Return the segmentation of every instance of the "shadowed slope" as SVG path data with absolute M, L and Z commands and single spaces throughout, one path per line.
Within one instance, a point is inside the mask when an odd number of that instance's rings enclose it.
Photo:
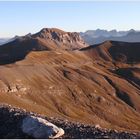
M 83 41 L 78 33 L 75 33 L 65 32 L 58 29 L 52 28 L 53 29 L 45 28 L 39 32 L 33 35 L 29 35 L 31 34 L 22 37 L 18 37 L 14 40 L 6 44 L 0 46 L 0 64 L 6 64 L 13 63 L 20 60 L 24 59 L 26 55 L 32 51 L 38 51 L 51 50 L 64 49 L 69 50 L 78 49 L 86 46 L 85 42 Z
M 24 59 L 26 55 L 32 51 L 38 51 L 49 50 L 49 49 L 46 44 L 41 43 L 38 39 L 35 39 L 26 37 L 22 37 L 4 45 L 0 46 L 0 63 L 1 65 L 4 64 L 12 63 L 20 60 Z
M 95 59 L 101 59 L 107 61 L 115 61 L 125 63 L 136 63 L 140 62 L 140 58 L 139 54 L 140 50 L 140 43 L 133 43 L 119 42 L 111 41 L 107 41 L 101 44 L 95 45 L 85 48 L 84 48 L 80 50 L 88 53 L 90 54 L 88 55 L 90 55 Z

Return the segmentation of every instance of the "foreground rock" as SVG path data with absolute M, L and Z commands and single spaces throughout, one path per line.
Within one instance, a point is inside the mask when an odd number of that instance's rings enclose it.
M 22 127 L 22 131 L 27 134 L 35 138 L 58 138 L 64 134 L 64 130 L 60 128 L 59 128 L 53 124 L 51 123 L 46 120 L 39 117 L 29 116 L 28 116 L 24 119 L 23 120 Z
M 73 138 L 81 139 L 80 138 L 85 139 L 92 138 L 92 139 L 96 138 L 100 138 L 125 139 L 139 139 L 140 137 L 140 133 L 118 132 L 120 131 L 113 130 L 109 130 L 100 128 L 100 126 L 96 125 L 97 126 L 92 126 L 79 123 L 69 122 L 69 121 L 51 117 L 52 118 L 43 117 L 40 115 L 30 112 L 26 112 L 26 110 L 22 110 L 18 108 L 14 108 L 10 106 L 6 105 L 0 105 L 0 138 L 14 138 L 12 139 L 19 138 L 70 138 L 68 139 Z M 64 133 L 65 130 L 65 135 Z
M 10 106 L 1 105 L 0 108 L 0 138 L 57 138 L 61 137 L 64 133 L 64 130 L 60 128 L 59 128 L 55 125 L 42 118 L 35 116 L 35 114 L 27 112 L 24 111 L 16 108 L 13 108 Z

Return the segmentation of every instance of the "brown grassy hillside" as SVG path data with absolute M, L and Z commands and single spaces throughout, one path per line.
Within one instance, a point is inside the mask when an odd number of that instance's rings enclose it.
M 117 41 L 112 45 L 108 42 L 104 44 L 94 46 L 82 50 L 82 51 L 77 50 L 51 49 L 47 48 L 51 48 L 46 40 L 48 39 L 43 39 L 44 43 L 26 44 L 26 46 L 22 40 L 19 44 L 11 42 L 12 46 L 8 44 L 0 47 L 0 54 L 6 53 L 7 54 L 11 53 L 11 49 L 13 50 L 12 57 L 13 59 L 18 53 L 18 58 L 25 54 L 20 60 L 14 59 L 13 63 L 1 63 L 0 68 L 0 103 L 7 103 L 16 106 L 48 116 L 55 116 L 61 118 L 67 118 L 65 119 L 92 124 L 99 124 L 101 127 L 133 131 L 140 131 L 140 89 L 139 80 L 140 76 L 139 67 L 139 58 L 136 59 L 137 64 L 132 65 L 133 61 L 130 63 L 119 61 L 114 59 L 114 54 L 116 51 L 112 53 L 113 46 L 117 44 L 119 48 L 130 46 L 124 43 L 119 46 Z M 18 50 L 15 54 L 15 50 L 20 48 L 21 50 L 25 47 L 29 48 L 28 53 Z M 41 40 L 40 36 L 35 35 L 28 39 L 30 41 L 37 38 Z M 124 50 L 123 54 L 128 58 L 129 57 Z M 133 53 L 130 59 L 126 60 L 132 60 L 137 56 L 133 57 Z M 6 59 L 4 55 L 0 61 L 1 62 Z M 130 71 L 131 74 L 125 75 L 126 71 Z M 131 46 L 135 46 L 135 43 L 130 45 Z M 69 46 L 69 42 L 65 47 Z M 136 45 L 139 47 L 140 43 Z M 79 46 L 75 47 L 79 49 Z

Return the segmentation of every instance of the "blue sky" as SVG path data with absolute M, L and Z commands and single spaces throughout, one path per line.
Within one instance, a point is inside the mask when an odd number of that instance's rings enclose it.
M 132 28 L 139 30 L 140 28 L 140 1 L 130 2 L 125 2 L 117 1 L 119 2 L 103 1 L 93 1 L 85 2 L 79 1 L 75 2 L 75 1 L 68 2 L 64 1 L 59 2 L 51 1 L 37 2 L 29 1 L 31 2 L 26 1 L 22 2 L 21 1 L 13 2 L 4 2 L 0 1 L 0 37 L 12 37 L 16 35 L 24 35 L 30 32 L 33 33 L 38 32 L 41 28 L 48 27 L 56 27 L 68 31 L 84 31 L 90 29 L 97 29 L 97 28 L 110 30 L 112 29 L 123 30 L 127 30 Z

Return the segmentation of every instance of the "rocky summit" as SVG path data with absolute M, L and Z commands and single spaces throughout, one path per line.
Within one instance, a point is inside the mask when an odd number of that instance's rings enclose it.
M 43 29 L 39 32 L 31 36 L 34 38 L 37 38 L 43 41 L 44 39 L 44 42 L 49 42 L 47 41 L 54 43 L 58 44 L 57 45 L 57 47 L 62 48 L 64 47 L 66 49 L 76 49 L 86 47 L 87 45 L 84 41 L 79 34 L 80 33 L 74 32 L 66 32 L 56 28 L 45 28 Z
M 57 119 L 56 124 L 49 120 L 48 121 L 57 126 L 52 128 L 54 128 L 55 132 L 52 136 L 59 134 L 60 130 L 64 130 L 63 138 L 124 138 L 132 138 L 128 133 L 137 133 L 136 138 L 140 132 L 140 76 L 140 58 L 139 54 L 140 50 L 140 43 L 132 43 L 113 41 L 106 41 L 99 44 L 88 46 L 81 38 L 78 33 L 70 33 L 54 28 L 45 28 L 35 34 L 30 34 L 21 37 L 17 37 L 13 40 L 0 46 L 0 104 L 7 104 L 22 109 L 26 109 L 26 112 L 34 112 L 48 118 L 53 117 Z M 24 138 L 28 135 L 28 131 L 21 131 L 13 129 L 17 131 L 17 135 L 9 133 L 6 129 L 5 133 L 1 128 L 2 136 L 6 138 L 12 138 L 20 136 Z M 43 123 L 48 124 L 45 120 L 35 118 L 31 116 L 26 121 L 29 119 L 37 120 L 34 122 L 42 122 L 44 130 L 46 128 Z M 63 122 L 64 126 L 57 124 L 60 120 L 67 120 L 67 122 Z M 31 137 L 35 137 L 38 132 L 32 131 Z M 99 131 L 93 126 L 100 127 Z M 4 125 L 3 120 L 1 123 L 5 129 Z M 12 123 L 11 127 L 15 128 Z

